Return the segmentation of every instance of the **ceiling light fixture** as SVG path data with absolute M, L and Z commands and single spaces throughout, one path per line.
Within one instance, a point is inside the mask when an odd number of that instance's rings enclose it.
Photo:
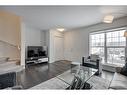
M 104 18 L 103 22 L 106 23 L 112 23 L 113 22 L 114 16 L 112 15 L 106 15 Z
M 66 29 L 62 28 L 58 28 L 57 30 L 61 32 L 62 32 Z

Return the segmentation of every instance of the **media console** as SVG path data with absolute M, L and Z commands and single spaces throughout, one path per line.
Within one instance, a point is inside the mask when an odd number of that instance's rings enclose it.
M 37 64 L 45 62 L 48 62 L 48 57 L 30 57 L 32 58 L 27 58 L 26 60 L 26 64 Z

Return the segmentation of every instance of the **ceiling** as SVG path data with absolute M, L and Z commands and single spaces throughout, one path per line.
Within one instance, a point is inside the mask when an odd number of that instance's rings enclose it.
M 62 27 L 66 29 L 70 29 L 75 28 L 92 25 L 95 24 L 100 23 L 102 22 L 105 15 L 110 14 L 114 15 L 116 19 L 117 18 L 122 17 L 127 15 L 127 6 L 89 6 L 83 5 L 85 6 L 0 6 L 1 11 L 2 10 L 6 10 L 14 13 L 22 17 L 23 21 L 28 24 L 35 27 L 43 30 L 47 29 L 51 29 L 55 28 Z

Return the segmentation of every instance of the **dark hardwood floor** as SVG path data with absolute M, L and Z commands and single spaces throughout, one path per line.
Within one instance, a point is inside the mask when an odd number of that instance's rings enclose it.
M 70 62 L 68 61 L 57 61 L 59 62 L 49 63 L 51 64 L 46 63 L 38 64 L 27 66 L 27 68 L 21 72 L 17 74 L 17 82 L 18 84 L 23 86 L 24 89 L 27 89 L 36 85 L 40 83 L 50 79 L 57 76 L 58 75 L 70 69 L 71 67 Z
M 57 76 L 57 75 L 61 74 L 66 71 L 70 69 L 71 67 L 70 61 L 56 61 L 58 62 L 50 63 L 51 64 L 46 63 L 31 65 L 26 67 L 26 69 L 21 72 L 20 71 L 17 75 L 17 82 L 18 84 L 23 86 L 24 89 L 27 89 L 41 83 L 42 82 L 43 82 Z M 105 71 L 103 71 L 101 76 L 100 77 L 107 79 L 108 79 L 110 82 L 113 76 L 113 73 Z

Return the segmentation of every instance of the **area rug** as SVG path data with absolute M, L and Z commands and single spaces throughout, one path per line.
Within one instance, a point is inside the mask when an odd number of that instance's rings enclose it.
M 65 89 L 70 86 L 61 80 L 55 77 L 56 78 L 49 79 L 48 81 L 40 83 L 40 84 L 35 86 L 29 89 L 31 90 L 35 90 L 44 89 L 48 89 L 46 90 L 51 89 L 49 90 L 54 89 Z
M 92 89 L 98 89 L 99 90 L 108 89 L 110 84 L 110 81 L 100 77 L 93 75 L 95 76 L 93 76 L 88 80 L 88 84 L 89 82 L 92 86 Z

